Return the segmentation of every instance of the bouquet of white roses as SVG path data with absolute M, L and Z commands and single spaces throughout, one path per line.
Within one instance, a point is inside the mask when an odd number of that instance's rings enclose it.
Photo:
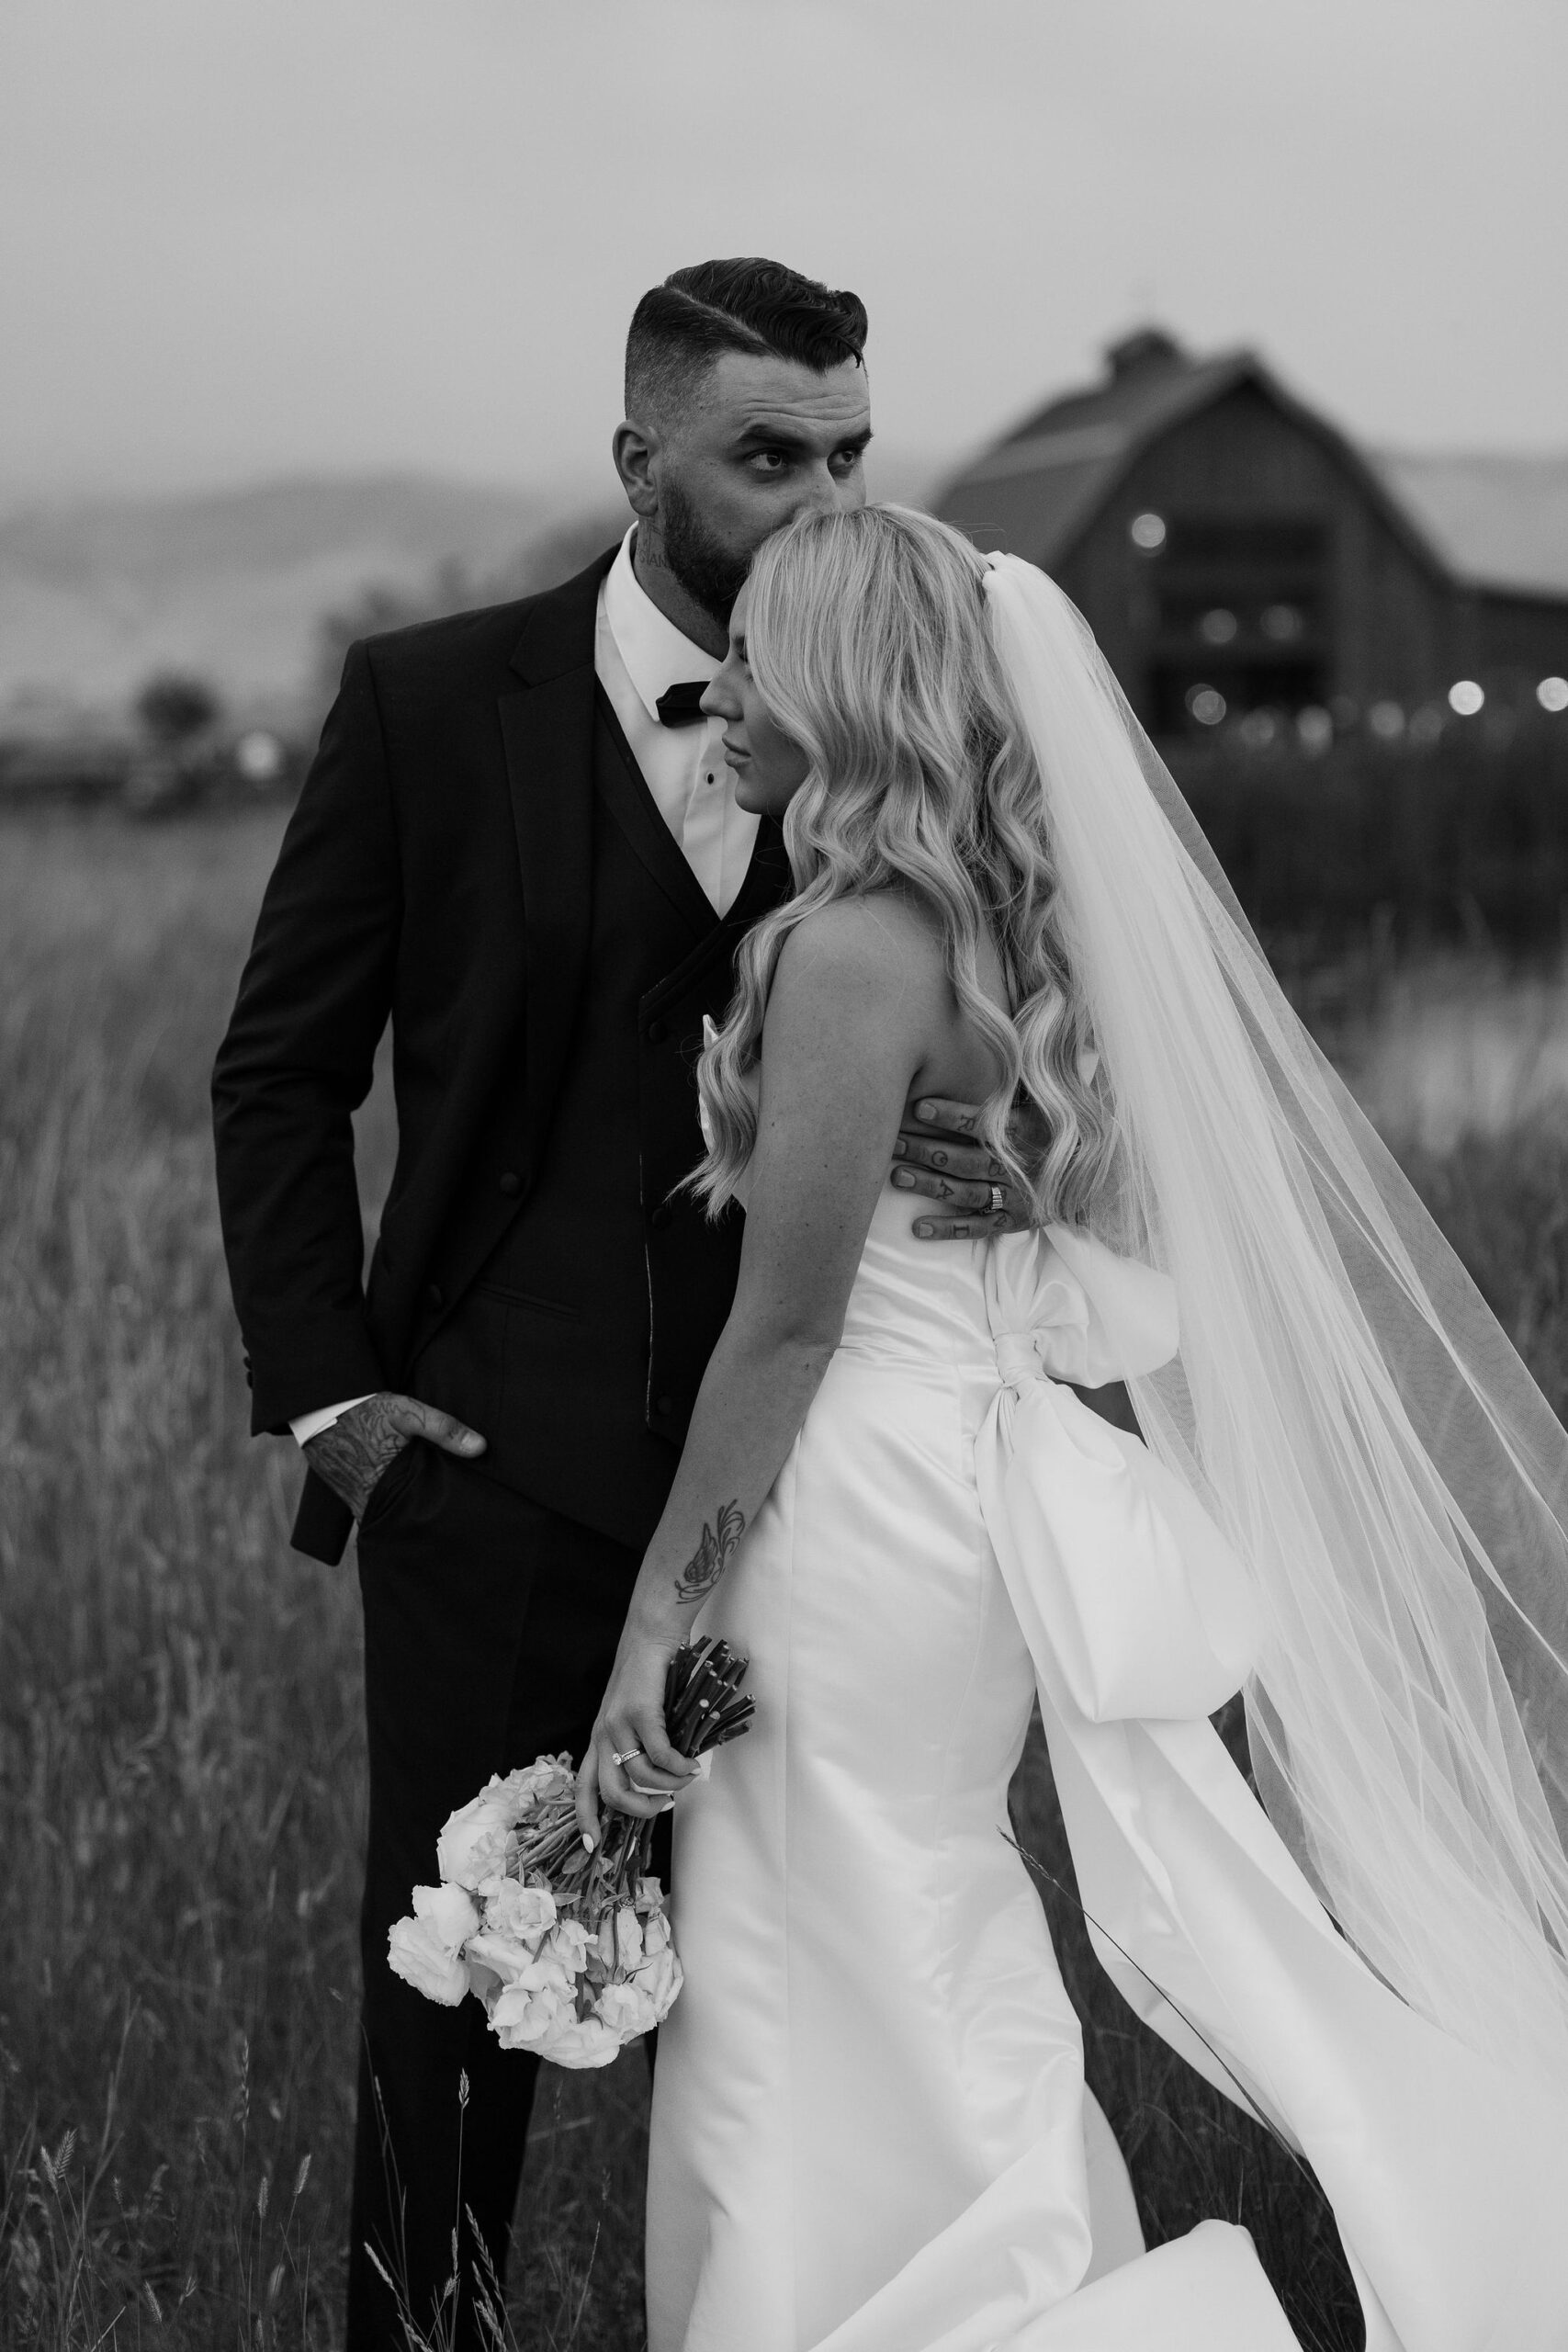
M 503 2047 L 533 2050 L 563 2067 L 608 2064 L 625 2043 L 657 2026 L 669 2012 L 682 1982 L 659 1880 L 649 1874 L 652 1821 L 610 1814 L 598 1847 L 587 1851 L 575 1816 L 573 1762 L 563 1754 L 492 1779 L 479 1795 L 450 1816 L 437 1842 L 438 1885 L 413 1889 L 413 1912 L 389 1930 L 390 1967 L 427 1997 L 455 2007 L 471 1992 L 480 2000 Z M 676 1652 L 667 1679 L 665 1711 L 671 1743 L 685 1756 L 710 1760 L 712 1749 L 746 1730 L 755 1702 L 739 1690 L 749 1662 L 713 1636 Z

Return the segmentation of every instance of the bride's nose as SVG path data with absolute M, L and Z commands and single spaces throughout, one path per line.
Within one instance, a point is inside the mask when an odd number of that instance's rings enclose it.
M 700 700 L 699 707 L 705 716 L 730 719 L 740 717 L 740 706 L 739 698 L 726 680 L 727 663 L 708 684 Z

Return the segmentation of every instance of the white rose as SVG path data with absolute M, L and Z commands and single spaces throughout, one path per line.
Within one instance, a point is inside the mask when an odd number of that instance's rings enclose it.
M 597 2017 L 562 2022 L 537 2045 L 543 2058 L 562 2067 L 579 2069 L 603 2066 L 614 2063 L 622 2045 L 619 2037 Z
M 508 1834 L 520 1810 L 511 1781 L 493 1776 L 483 1792 L 450 1815 L 440 1835 L 437 1847 L 438 1868 L 443 1882 L 475 1889 L 487 1878 L 504 1871 Z
M 569 1999 L 575 1996 L 577 1974 L 549 1939 L 535 1953 L 526 1957 L 514 1974 L 513 1983 L 529 1989 L 549 1989 Z
M 595 2004 L 596 2013 L 623 2042 L 648 2032 L 659 2021 L 654 2004 L 637 1981 L 607 1984 L 600 1993 Z
M 468 1992 L 468 1972 L 427 1922 L 416 1917 L 406 1917 L 394 1924 L 389 1934 L 389 1961 L 393 1972 L 423 1996 L 445 2006 L 458 2006 Z
M 509 2036 L 526 2024 L 532 2004 L 532 1996 L 521 1992 L 509 1983 L 502 1985 L 488 2005 L 488 2015 L 492 2030 L 510 2046 Z
M 502 1980 L 492 1968 L 474 1961 L 470 1952 L 465 1952 L 463 1962 L 469 1991 L 488 2008 L 492 1997 L 500 1988 Z
M 619 1968 L 628 1972 L 636 1968 L 643 1957 L 644 1939 L 642 1927 L 632 1906 L 623 1906 L 615 1913 L 615 1962 Z
M 636 1980 L 646 1993 L 654 2008 L 656 2019 L 660 2020 L 669 2013 L 683 1980 L 680 1962 L 672 1946 L 668 1946 L 643 1965 Z
M 643 1939 L 645 1954 L 650 1958 L 669 1948 L 671 1942 L 671 1935 L 667 1915 L 660 1910 L 648 1917 L 643 1924 Z
M 525 2031 L 527 2011 L 525 2004 L 521 2009 L 510 2005 L 511 1988 L 504 1987 L 488 2006 L 489 2023 L 503 2049 L 523 2049 L 530 2046 Z
M 558 1920 L 547 1940 L 561 1964 L 575 1977 L 583 1972 L 593 1940 L 581 1922 L 574 1918 Z
M 437 1887 L 416 1887 L 412 1893 L 413 1913 L 439 1938 L 450 1956 L 455 1958 L 468 1937 L 478 1930 L 480 1923 L 479 1913 L 467 1891 L 460 1885 L 446 1884 Z
M 492 1972 L 501 1984 L 509 1984 L 516 1982 L 522 1971 L 528 1967 L 533 1958 L 530 1949 L 525 1944 L 485 1928 L 469 1939 L 465 1948 L 466 1958 Z
M 513 1778 L 525 1792 L 529 1806 L 543 1808 L 574 1792 L 576 1774 L 569 1758 L 541 1758 Z
M 536 2048 L 551 2030 L 576 2014 L 573 2006 L 550 1991 L 529 1991 L 516 1984 L 504 1985 L 489 2007 L 490 2024 L 505 2049 Z
M 524 1885 L 511 1876 L 488 1879 L 479 1891 L 484 1899 L 485 1928 L 527 1942 L 532 1948 L 555 1923 L 558 1910 L 553 1897 L 547 1888 Z

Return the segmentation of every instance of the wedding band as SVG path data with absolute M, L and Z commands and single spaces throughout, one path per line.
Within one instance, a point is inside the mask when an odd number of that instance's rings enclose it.
M 618 1767 L 622 1767 L 645 1752 L 639 1745 L 631 1749 L 624 1752 L 613 1751 L 612 1759 L 614 1764 Z
M 1006 1194 L 1003 1187 L 999 1183 L 992 1182 L 989 1188 L 990 1198 L 989 1202 L 990 1213 L 996 1215 L 1003 1213 L 1007 1205 Z

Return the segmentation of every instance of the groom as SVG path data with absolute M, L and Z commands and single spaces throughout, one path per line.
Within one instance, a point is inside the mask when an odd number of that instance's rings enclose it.
M 371 1798 L 362 1933 L 364 2005 L 349 2280 L 350 2352 L 404 2342 L 367 2245 L 400 2277 L 421 2324 L 450 2273 L 463 2074 L 462 2196 L 498 2268 L 504 2264 L 537 2060 L 501 2051 L 477 2002 L 442 2009 L 390 1973 L 387 1930 L 434 1871 L 437 1830 L 496 1770 L 586 1743 L 643 1549 L 664 1503 L 701 1375 L 731 1304 L 739 1222 L 711 1226 L 674 1188 L 700 1154 L 693 1070 L 705 1019 L 726 1010 L 737 943 L 790 880 L 778 828 L 737 808 L 716 721 L 695 707 L 726 649 L 725 618 L 757 545 L 803 507 L 862 504 L 869 421 L 863 304 L 770 261 L 733 259 L 679 270 L 637 305 L 614 457 L 636 521 L 623 543 L 557 590 L 355 644 L 268 888 L 214 1080 L 220 1212 L 259 1432 L 294 1430 L 310 1464 L 293 1541 L 334 1564 L 357 1521 Z M 398 1163 L 366 1282 L 351 1123 L 391 1018 Z M 905 1182 L 945 1197 L 925 1227 L 937 1237 L 993 1199 L 978 1151 L 909 1137 Z M 475 2249 L 464 2232 L 462 2343 L 477 2343 L 467 2291 Z

